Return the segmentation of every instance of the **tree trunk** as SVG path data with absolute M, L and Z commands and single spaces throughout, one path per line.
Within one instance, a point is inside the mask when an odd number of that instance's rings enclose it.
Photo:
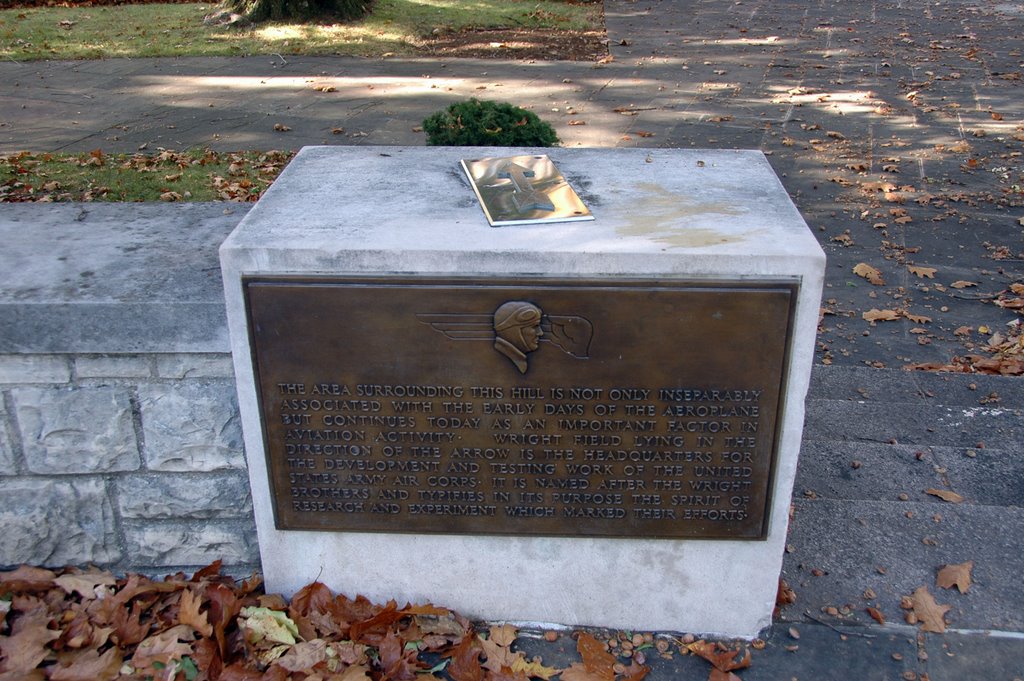
M 355 19 L 365 15 L 371 0 L 224 0 L 223 6 L 230 11 L 241 15 L 252 22 L 268 20 L 284 20 L 288 19 L 305 20 L 317 17 L 330 17 L 345 20 Z

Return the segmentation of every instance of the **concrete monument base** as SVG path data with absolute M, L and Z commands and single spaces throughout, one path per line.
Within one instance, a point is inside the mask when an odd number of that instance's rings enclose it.
M 361 594 L 375 601 L 436 602 L 475 618 L 754 637 L 770 621 L 782 561 L 823 279 L 824 255 L 762 154 L 753 151 L 544 149 L 593 214 L 595 221 L 490 228 L 459 165 L 460 160 L 528 153 L 503 149 L 369 147 L 345 148 L 312 147 L 304 149 L 223 244 L 221 256 L 245 444 L 266 589 L 291 594 L 314 579 L 348 595 Z M 756 368 L 762 343 L 782 347 L 772 422 L 760 425 L 774 432 L 773 451 L 754 455 L 765 460 L 763 521 L 753 533 L 731 538 L 712 528 L 665 539 L 685 517 L 683 509 L 650 533 L 599 536 L 601 524 L 575 523 L 567 516 L 552 530 L 520 535 L 497 521 L 490 535 L 486 518 L 475 520 L 471 534 L 443 534 L 443 515 L 429 531 L 355 531 L 332 513 L 298 513 L 324 507 L 309 503 L 310 480 L 328 481 L 337 495 L 347 479 L 330 476 L 317 457 L 274 460 L 267 452 L 306 437 L 296 430 L 273 430 L 281 419 L 309 424 L 309 415 L 284 413 L 299 400 L 271 401 L 258 373 L 281 370 L 320 376 L 300 360 L 327 326 L 333 366 L 323 379 L 347 376 L 344 324 L 359 326 L 358 320 L 311 314 L 308 329 L 285 325 L 294 354 L 266 339 L 268 322 L 250 319 L 259 305 L 244 281 L 282 278 L 305 287 L 335 278 L 382 280 L 501 283 L 586 280 L 591 287 L 641 281 L 652 289 L 684 281 L 706 288 L 769 284 L 792 292 L 785 328 L 737 338 L 709 335 L 702 352 L 712 359 L 727 351 L 730 363 Z M 480 348 L 498 383 L 523 386 L 546 371 L 558 377 L 557 360 L 582 377 L 562 379 L 568 387 L 588 384 L 585 375 L 623 358 L 601 354 L 600 333 L 613 322 L 595 323 L 593 345 L 585 351 L 552 348 L 551 316 L 541 350 L 515 366 L 485 344 L 450 342 L 454 348 Z M 386 351 L 371 347 L 354 372 L 392 371 Z M 434 316 L 418 313 L 425 343 L 448 343 Z M 457 385 L 461 376 L 439 358 L 423 370 Z M 680 354 L 699 344 L 701 327 L 680 325 Z M 690 386 L 685 370 L 672 368 L 664 379 L 665 386 Z M 280 387 L 309 398 L 305 382 Z M 648 320 L 629 318 L 616 325 L 643 328 Z M 380 489 L 368 486 L 367 508 L 380 498 Z M 594 490 L 607 482 L 598 474 L 584 484 Z M 739 467 L 716 474 L 742 476 L 750 473 Z M 702 441 L 688 432 L 686 449 Z M 416 491 L 430 494 L 426 475 Z M 287 301 L 275 303 L 289 321 Z M 381 346 L 397 342 L 382 332 Z M 324 529 L 280 529 L 312 524 Z M 346 530 L 331 527 L 335 516 Z M 669 492 L 657 498 L 669 505 Z

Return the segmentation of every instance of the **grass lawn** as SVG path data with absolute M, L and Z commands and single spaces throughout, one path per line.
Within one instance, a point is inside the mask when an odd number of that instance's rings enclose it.
M 214 3 L 121 5 L 117 6 L 19 8 L 0 10 L 0 59 L 19 61 L 45 59 L 89 59 L 115 57 L 220 56 L 255 54 L 333 54 L 359 56 L 413 56 L 423 52 L 425 42 L 432 37 L 466 29 L 548 29 L 580 31 L 601 28 L 601 3 L 572 3 L 559 0 L 377 0 L 370 15 L 353 23 L 278 23 L 239 28 L 203 24 L 203 17 L 216 8 Z
M 294 154 L 280 151 L 224 153 L 202 150 L 179 152 L 164 150 L 151 154 L 106 154 L 97 150 L 89 153 L 69 154 L 44 153 L 40 154 L 20 153 L 0 157 L 0 202 L 93 201 L 255 201 L 277 176 Z

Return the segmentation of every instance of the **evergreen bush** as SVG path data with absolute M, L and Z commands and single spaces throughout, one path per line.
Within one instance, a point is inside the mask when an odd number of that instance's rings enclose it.
M 474 99 L 455 103 L 445 110 L 433 114 L 423 121 L 423 128 L 427 135 L 427 144 L 435 146 L 491 146 L 514 147 L 549 147 L 558 144 L 558 137 L 551 125 L 543 121 L 534 113 L 507 103 Z

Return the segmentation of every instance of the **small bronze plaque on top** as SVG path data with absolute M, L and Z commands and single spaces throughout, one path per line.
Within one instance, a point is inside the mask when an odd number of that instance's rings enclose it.
M 462 160 L 461 165 L 469 180 L 490 225 L 497 226 L 588 220 L 594 220 L 593 216 L 547 155 L 522 155 L 509 157 Z
M 244 281 L 276 521 L 279 529 L 544 535 L 756 539 L 765 537 L 795 286 L 787 282 L 701 284 L 680 282 L 528 279 L 334 278 L 252 278 Z

